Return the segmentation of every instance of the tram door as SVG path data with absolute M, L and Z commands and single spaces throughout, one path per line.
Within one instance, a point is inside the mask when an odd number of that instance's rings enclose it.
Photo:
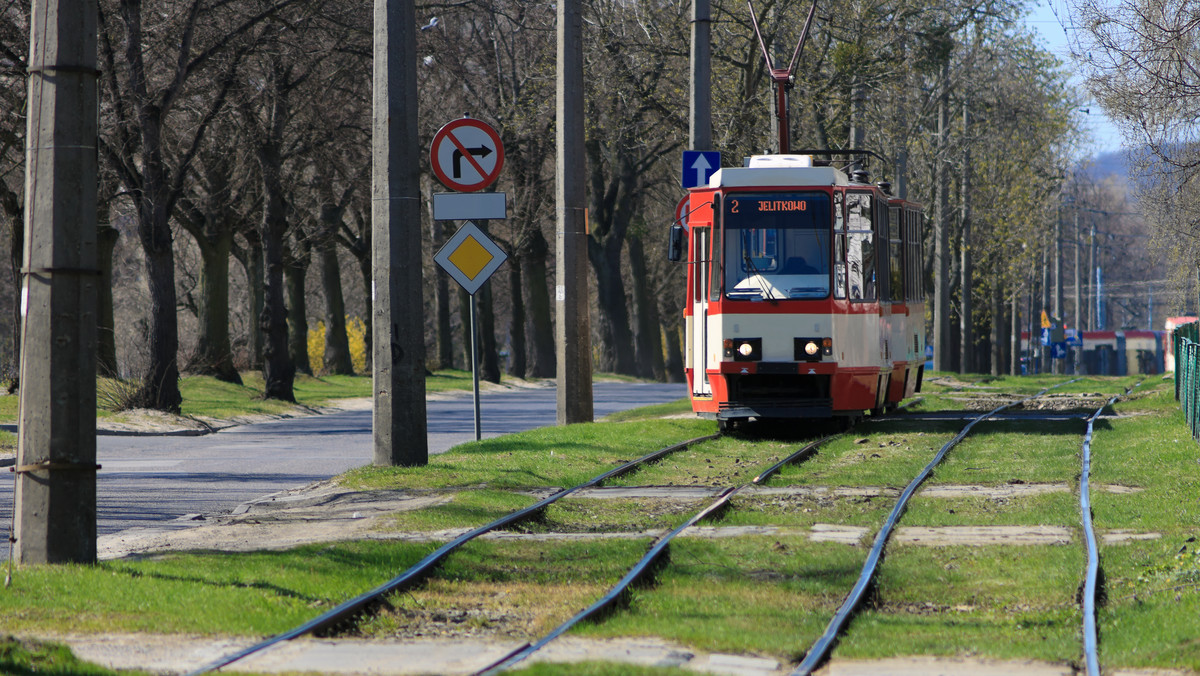
M 706 227 L 695 227 L 693 241 L 694 245 L 693 258 L 694 263 L 692 297 L 692 316 L 693 322 L 692 339 L 693 397 L 712 396 L 711 386 L 707 374 L 707 317 L 709 300 L 708 291 L 711 257 L 711 248 L 710 243 L 711 229 Z

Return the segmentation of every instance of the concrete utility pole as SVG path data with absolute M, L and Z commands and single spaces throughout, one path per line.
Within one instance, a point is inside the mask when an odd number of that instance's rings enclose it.
M 942 66 L 940 82 L 941 90 L 938 105 L 938 131 L 936 145 L 934 228 L 934 267 L 935 281 L 933 331 L 934 350 L 932 367 L 936 371 L 948 371 L 952 364 L 952 351 L 950 343 L 950 253 L 949 161 L 948 154 L 949 112 L 949 65 L 947 60 Z
M 865 109 L 866 93 L 865 86 L 860 82 L 856 82 L 852 85 L 851 96 L 851 124 L 849 132 L 850 149 L 862 149 L 865 144 Z M 860 166 L 860 162 L 856 159 L 854 167 Z
M 1044 244 L 1041 251 L 1042 259 L 1041 302 L 1040 311 L 1048 313 L 1052 310 L 1051 305 L 1051 288 L 1050 265 L 1048 249 Z M 1050 346 L 1040 346 L 1041 358 L 1041 372 L 1049 373 L 1051 369 L 1050 354 Z
M 1081 244 L 1079 228 L 1079 209 L 1075 207 L 1073 237 L 1074 245 L 1074 320 L 1075 328 L 1081 335 L 1084 329 L 1081 294 L 1082 290 L 1081 278 L 1080 255 Z M 1072 349 L 1075 367 L 1074 372 L 1078 375 L 1083 374 L 1082 348 L 1078 347 Z
M 691 150 L 710 150 L 712 145 L 711 132 L 711 19 L 709 0 L 693 0 L 690 63 L 691 68 L 689 134 Z
M 1090 248 L 1089 278 L 1088 319 L 1088 326 L 1091 331 L 1101 330 L 1101 321 L 1097 310 L 1099 303 L 1097 296 L 1096 278 L 1094 272 L 1097 268 L 1097 247 L 1096 236 L 1097 232 L 1095 220 L 1095 216 L 1091 217 L 1089 250 Z
M 372 133 L 372 329 L 374 465 L 382 466 L 425 466 L 428 456 L 425 392 L 425 364 L 420 207 L 415 36 L 414 0 L 374 0 L 374 35 Z
M 23 315 L 20 372 L 20 405 L 15 512 L 15 561 L 25 564 L 96 561 L 96 471 L 95 410 L 98 272 L 96 265 L 97 219 L 97 0 L 34 0 L 32 6 L 28 90 L 24 265 L 21 301 Z
M 593 421 L 592 374 L 588 287 L 583 102 L 582 20 L 579 0 L 560 0 L 557 9 L 557 77 L 556 140 L 557 144 L 556 197 L 557 234 L 556 291 L 557 425 Z
M 1054 229 L 1055 244 L 1054 261 L 1054 292 L 1053 307 L 1054 321 L 1058 327 L 1062 328 L 1064 301 L 1062 257 L 1062 221 L 1060 208 L 1057 212 Z M 1065 372 L 1065 360 L 1055 358 L 1053 366 L 1054 373 L 1061 374 Z
M 972 296 L 973 282 L 972 254 L 970 248 L 971 229 L 970 174 L 970 143 L 963 143 L 963 162 L 961 170 L 961 219 L 962 229 L 960 247 L 960 291 L 961 295 L 960 316 L 960 373 L 966 374 L 972 372 L 975 365 L 973 358 L 974 339 L 973 332 L 973 300 Z M 969 103 L 964 99 L 962 113 L 963 134 L 965 139 L 969 131 Z

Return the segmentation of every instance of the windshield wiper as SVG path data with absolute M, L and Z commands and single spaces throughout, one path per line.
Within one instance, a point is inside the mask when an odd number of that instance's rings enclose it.
M 744 248 L 743 251 L 743 257 L 748 269 L 754 275 L 758 275 L 760 282 L 759 291 L 762 296 L 773 303 L 776 303 L 778 299 L 775 299 L 770 289 L 770 284 L 768 284 L 762 274 L 753 262 L 752 258 Z

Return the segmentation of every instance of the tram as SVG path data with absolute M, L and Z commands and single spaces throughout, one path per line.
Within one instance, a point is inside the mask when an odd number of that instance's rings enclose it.
M 869 184 L 867 171 L 846 172 L 834 166 L 817 166 L 813 155 L 768 155 L 749 158 L 745 167 L 718 169 L 707 185 L 690 190 L 687 243 L 686 370 L 694 410 L 725 425 L 751 419 L 857 417 L 868 411 L 880 413 L 919 391 L 924 365 L 925 328 L 921 238 L 922 217 L 919 206 L 891 195 L 888 183 Z

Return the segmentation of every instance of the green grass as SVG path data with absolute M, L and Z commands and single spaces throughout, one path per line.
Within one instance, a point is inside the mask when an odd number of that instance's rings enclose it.
M 808 542 L 801 538 L 747 537 L 736 541 L 683 539 L 671 544 L 671 563 L 658 573 L 656 586 L 635 593 L 628 608 L 600 624 L 580 626 L 574 633 L 595 638 L 652 635 L 708 651 L 756 654 L 791 661 L 818 636 L 858 574 L 866 549 Z
M 455 492 L 446 502 L 423 509 L 399 512 L 389 518 L 381 530 L 392 531 L 433 531 L 453 528 L 476 527 L 486 524 L 533 504 L 536 500 L 531 497 L 504 491 L 487 490 L 469 491 Z
M 653 529 L 667 530 L 677 528 L 712 500 L 687 501 L 643 499 L 576 499 L 566 498 L 547 507 L 544 520 L 525 528 L 532 532 L 571 532 L 580 533 L 603 532 L 641 532 Z
M 890 547 L 880 572 L 874 603 L 855 618 L 847 635 L 839 642 L 834 656 L 846 658 L 874 658 L 909 655 L 976 655 L 1002 659 L 1036 659 L 1062 662 L 1079 656 L 1079 629 L 1081 620 L 1074 596 L 1084 557 L 1079 547 Z
M 495 633 L 531 639 L 549 631 L 601 596 L 644 554 L 649 544 L 647 539 L 572 542 L 471 541 L 444 563 L 425 584 L 418 588 L 394 595 L 389 600 L 391 608 L 362 622 L 354 631 L 358 635 L 382 638 L 421 635 L 430 629 L 429 623 L 446 623 L 448 617 L 467 606 L 475 609 L 463 627 L 447 626 L 442 635 L 488 627 Z
M 1047 525 L 1072 528 L 1072 543 L 1060 546 L 888 547 L 875 593 L 839 644 L 834 657 L 867 658 L 924 654 L 1078 662 L 1081 615 L 1074 600 L 1084 569 L 1076 487 L 1083 422 L 1064 423 L 987 423 L 949 454 L 927 484 L 1063 483 L 1073 491 L 997 499 L 915 496 L 900 526 Z M 244 554 L 191 553 L 78 567 L 35 567 L 18 570 L 13 589 L 0 592 L 0 632 L 137 631 L 264 635 L 288 628 L 400 572 L 438 545 L 429 543 L 376 542 L 304 547 L 293 551 Z M 1108 600 L 1099 613 L 1103 667 L 1200 668 L 1200 636 L 1192 619 L 1200 612 L 1200 507 L 1194 481 L 1200 470 L 1200 446 L 1192 441 L 1172 396 L 1171 382 L 1154 379 L 1098 423 L 1093 449 L 1093 483 L 1138 486 L 1137 493 L 1092 492 L 1097 528 L 1158 532 L 1162 539 L 1100 546 Z M 858 574 L 867 549 L 790 536 L 676 540 L 655 584 L 635 590 L 628 606 L 574 631 L 588 637 L 656 636 L 699 650 L 767 656 L 792 664 L 821 632 Z M 640 538 L 546 542 L 499 540 L 476 542 L 449 558 L 426 584 L 392 599 L 393 611 L 366 619 L 355 631 L 366 636 L 415 636 L 432 628 L 516 637 L 536 636 L 594 600 L 644 552 L 649 541 Z M 708 420 L 676 419 L 556 427 L 462 445 L 418 468 L 361 468 L 340 478 L 344 486 L 448 492 L 444 500 L 424 509 L 399 514 L 384 529 L 429 530 L 480 525 L 535 501 L 523 489 L 571 486 L 647 452 L 716 430 Z M 817 455 L 771 479 L 769 486 L 871 486 L 901 488 L 957 430 L 957 425 L 900 420 L 866 424 L 820 449 Z M 805 442 L 728 436 L 678 453 L 613 484 L 740 484 Z M 877 528 L 896 498 L 747 494 L 715 525 L 769 525 L 804 528 L 820 522 Z M 701 502 L 567 498 L 517 530 L 529 532 L 630 532 L 675 526 L 700 507 Z M 533 666 L 528 673 L 675 673 L 666 670 L 601 663 Z M 1118 392 L 1126 379 L 1091 379 L 1075 393 Z M 1008 389 L 1009 378 L 987 384 Z M 1021 384 L 1033 392 L 1043 383 Z
M 790 465 L 782 468 L 778 476 L 770 479 L 770 485 L 847 486 L 888 486 L 903 488 L 919 470 L 927 464 L 942 446 L 954 436 L 960 426 L 956 422 L 936 423 L 898 420 L 860 425 L 856 429 L 820 448 L 817 455 L 800 465 Z
M 259 552 L 247 554 L 204 553 L 166 554 L 143 560 L 101 562 L 95 565 L 27 566 L 15 572 L 11 587 L 0 592 L 0 631 L 45 633 L 92 632 L 125 632 L 266 635 L 286 630 L 400 573 L 436 547 L 428 544 L 359 542 L 333 545 L 311 545 L 283 552 Z
M 646 406 L 613 413 L 604 418 L 603 422 L 622 422 L 653 419 L 674 415 L 692 414 L 692 406 L 689 398 L 683 398 L 676 401 L 663 404 Z
M 337 479 L 345 487 L 363 489 L 486 487 L 496 489 L 539 487 L 566 487 L 580 484 L 601 473 L 651 452 L 688 439 L 715 433 L 716 424 L 708 421 L 671 419 L 631 423 L 591 423 L 538 429 L 502 437 L 459 445 L 446 453 L 432 456 L 427 466 L 415 468 L 389 467 L 364 467 L 353 470 Z
M 22 640 L 10 637 L 0 637 L 0 673 L 11 676 L 113 676 L 120 673 L 129 676 L 148 674 L 141 671 L 114 671 L 81 661 L 74 657 L 69 649 L 61 645 L 36 641 Z

